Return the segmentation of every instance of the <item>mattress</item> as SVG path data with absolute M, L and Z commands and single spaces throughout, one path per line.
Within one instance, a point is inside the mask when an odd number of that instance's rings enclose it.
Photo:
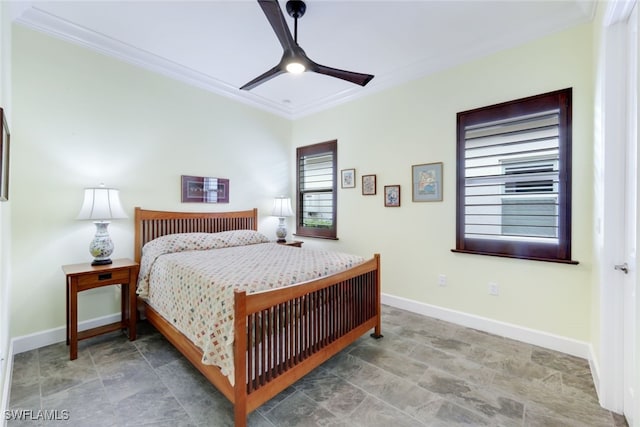
M 329 275 L 346 270 L 365 261 L 363 257 L 339 252 L 291 247 L 271 242 L 261 233 L 250 230 L 238 230 L 218 233 L 187 233 L 164 236 L 147 243 L 143 248 L 137 293 L 146 299 L 149 305 L 186 336 L 203 351 L 202 363 L 217 365 L 233 384 L 233 364 L 234 290 L 243 289 L 249 293 L 291 285 Z

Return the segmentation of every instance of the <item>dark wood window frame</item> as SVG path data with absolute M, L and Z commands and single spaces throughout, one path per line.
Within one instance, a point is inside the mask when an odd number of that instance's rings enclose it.
M 297 195 L 296 212 L 296 235 L 307 237 L 312 237 L 337 240 L 337 140 L 334 140 L 296 148 L 296 191 Z M 332 169 L 331 174 L 331 186 L 327 187 L 322 190 L 313 190 L 314 194 L 320 191 L 330 194 L 331 206 L 331 225 L 328 227 L 315 227 L 305 226 L 304 221 L 304 217 L 305 195 L 310 192 L 303 188 L 303 179 L 304 169 L 301 165 L 301 160 L 307 156 L 321 156 L 327 153 L 331 153 L 332 157 L 331 165 Z
M 462 112 L 457 114 L 457 181 L 456 248 L 451 251 L 456 252 L 575 264 L 579 263 L 571 259 L 571 199 L 572 89 L 568 88 L 544 94 Z M 557 243 L 542 242 L 532 239 L 528 241 L 503 239 L 498 237 L 467 237 L 467 196 L 466 192 L 468 179 L 466 170 L 467 130 L 479 126 L 552 110 L 558 109 L 558 180 Z

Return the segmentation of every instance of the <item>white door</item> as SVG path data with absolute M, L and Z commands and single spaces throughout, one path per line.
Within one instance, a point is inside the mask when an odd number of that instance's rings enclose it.
M 638 134 L 637 130 L 638 114 L 637 104 L 638 88 L 638 8 L 636 4 L 627 23 L 627 47 L 629 52 L 627 66 L 627 120 L 625 192 L 625 236 L 624 241 L 625 263 L 617 267 L 625 274 L 623 282 L 624 292 L 623 322 L 624 326 L 624 413 L 630 426 L 634 426 L 640 416 L 638 412 L 635 393 L 640 391 L 633 389 L 638 386 L 636 379 L 638 372 L 638 361 L 636 337 L 637 265 L 637 231 L 638 213 L 637 206 L 638 194 L 637 175 L 638 155 Z
M 597 201 L 597 254 L 599 262 L 600 301 L 600 374 L 598 378 L 598 391 L 600 402 L 606 409 L 625 414 L 631 427 L 640 427 L 640 345 L 638 341 L 640 300 L 637 267 L 637 244 L 640 240 L 639 193 L 637 168 L 640 163 L 638 148 L 638 111 L 637 102 L 639 86 L 638 63 L 638 23 L 637 0 L 611 0 L 606 3 L 601 51 L 599 59 L 597 90 L 596 129 L 602 129 L 595 133 L 596 158 L 602 168 L 595 179 L 603 199 Z

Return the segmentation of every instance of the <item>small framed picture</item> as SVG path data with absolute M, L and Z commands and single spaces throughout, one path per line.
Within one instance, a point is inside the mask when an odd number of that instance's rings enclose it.
M 384 188 L 384 207 L 400 207 L 400 185 L 385 185 Z
M 415 202 L 420 202 L 443 201 L 442 191 L 443 177 L 443 162 L 424 164 L 412 165 L 412 200 Z
M 204 177 L 181 175 L 182 198 L 181 199 L 182 203 L 229 203 L 229 179 L 225 179 L 210 177 Z
M 371 174 L 369 175 L 363 175 L 362 178 L 362 195 L 376 195 L 376 176 L 375 174 Z
M 345 170 L 341 170 L 341 187 L 344 188 L 354 188 L 356 187 L 355 176 L 355 169 L 343 169 Z

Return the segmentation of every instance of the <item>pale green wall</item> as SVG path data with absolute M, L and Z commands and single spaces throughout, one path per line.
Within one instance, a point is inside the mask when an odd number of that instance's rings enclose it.
M 260 230 L 275 237 L 276 218 L 268 216 L 274 196 L 291 192 L 289 177 L 292 166 L 288 144 L 291 138 L 291 125 L 289 121 L 119 61 L 14 24 L 13 49 L 14 139 L 12 158 L 13 288 L 11 335 L 16 337 L 65 325 L 64 278 L 60 265 L 90 261 L 88 245 L 95 231 L 93 223 L 75 220 L 82 201 L 82 188 L 103 183 L 120 189 L 122 203 L 131 218 L 112 222 L 110 229 L 115 246 L 114 258 L 133 256 L 133 207 L 140 206 L 151 209 L 198 210 L 233 210 L 258 207 L 261 214 Z M 230 178 L 230 203 L 218 205 L 180 204 L 180 174 Z M 106 288 L 82 293 L 79 300 L 79 319 L 84 320 L 118 312 L 118 302 L 113 289 Z
M 382 253 L 383 289 L 386 293 L 588 342 L 589 329 L 592 251 L 592 76 L 591 27 L 587 25 L 510 50 L 302 119 L 291 122 L 14 25 L 14 60 L 15 136 L 13 180 L 13 262 L 14 286 L 12 336 L 18 336 L 64 325 L 64 279 L 59 265 L 89 260 L 86 248 L 93 235 L 93 225 L 73 220 L 81 203 L 81 188 L 102 182 L 120 188 L 124 206 L 130 214 L 135 204 L 150 208 L 197 209 L 201 206 L 179 204 L 179 174 L 230 177 L 232 202 L 224 210 L 256 206 L 267 214 L 272 195 L 293 191 L 295 146 L 338 138 L 340 169 L 355 167 L 359 181 L 361 174 L 378 174 L 378 196 L 361 196 L 361 188 L 339 190 L 338 242 L 307 239 L 306 245 L 331 247 L 366 255 Z M 455 237 L 455 116 L 460 111 L 571 86 L 574 90 L 573 256 L 581 265 L 573 266 L 450 253 Z M 444 161 L 444 202 L 411 203 L 411 164 Z M 99 291 L 81 296 L 80 319 L 88 319 L 115 312 L 117 307 L 113 291 Z M 132 255 L 132 221 L 115 221 L 110 227 L 116 246 L 115 257 Z M 402 185 L 401 208 L 384 208 L 381 193 L 383 184 Z M 490 297 L 486 289 L 490 280 L 500 284 L 500 297 Z M 276 227 L 273 218 L 263 217 L 262 227 L 268 234 Z M 437 287 L 437 274 L 447 274 L 448 287 Z
M 356 168 L 358 188 L 339 190 L 338 241 L 330 244 L 337 249 L 364 254 L 381 252 L 382 262 L 383 292 L 440 307 L 464 312 L 582 341 L 590 341 L 590 331 L 592 248 L 592 139 L 593 129 L 592 36 L 589 24 L 511 49 L 342 106 L 294 122 L 293 145 L 297 146 L 338 138 L 339 169 Z M 580 262 L 578 266 L 452 253 L 455 243 L 456 112 L 573 86 L 573 258 Z M 433 162 L 444 162 L 444 202 L 412 203 L 411 198 L 411 165 Z M 384 208 L 382 199 L 383 185 L 401 184 L 401 208 Z M 378 194 L 374 196 L 361 196 L 361 174 L 377 174 Z M 488 295 L 488 282 L 496 282 L 500 288 L 500 297 Z M 447 287 L 437 287 L 437 274 L 446 274 L 448 283 Z

